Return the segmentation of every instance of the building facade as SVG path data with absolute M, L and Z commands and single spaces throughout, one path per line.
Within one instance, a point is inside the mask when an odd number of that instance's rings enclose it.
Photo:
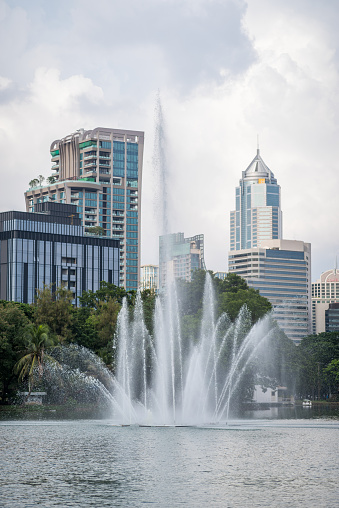
M 102 128 L 86 131 L 82 129 L 59 140 L 53 141 L 50 148 L 52 160 L 52 174 L 47 185 L 33 187 L 25 192 L 26 210 L 34 213 L 37 204 L 48 201 L 75 205 L 85 231 L 94 231 L 93 227 L 99 228 L 103 235 L 120 241 L 120 271 L 119 284 L 127 290 L 135 290 L 139 287 L 140 267 L 140 223 L 144 136 L 144 132 L 136 131 Z
M 259 245 L 262 240 L 273 239 L 280 239 L 282 236 L 282 216 L 281 207 L 280 188 L 272 172 L 266 165 L 261 157 L 259 148 L 255 157 L 246 170 L 242 172 L 242 177 L 236 190 L 235 200 L 236 208 L 230 215 L 230 251 L 245 249 L 250 249 Z
M 325 314 L 331 303 L 339 303 L 339 270 L 336 268 L 334 269 L 323 272 L 318 280 L 312 284 L 312 333 L 317 334 L 326 331 Z
M 73 293 L 73 304 L 77 305 L 77 297 L 81 296 L 84 290 L 96 291 L 100 286 L 100 281 L 106 281 L 119 286 L 119 241 L 111 238 L 102 238 L 84 235 L 84 230 L 75 205 L 68 205 L 48 202 L 35 205 L 36 212 L 29 212 L 11 211 L 0 213 L 0 299 L 25 303 L 31 303 L 35 301 L 37 289 L 42 289 L 44 284 L 48 285 L 52 284 L 54 288 L 64 285 Z
M 140 289 L 142 290 L 149 289 L 158 292 L 159 288 L 159 266 L 150 264 L 148 265 L 143 265 L 141 266 Z
M 339 331 L 339 303 L 330 303 L 328 308 L 325 312 L 325 331 L 328 332 L 334 332 Z
M 272 305 L 274 316 L 280 327 L 290 339 L 297 343 L 305 336 L 311 334 L 311 247 L 309 243 L 292 240 L 268 240 L 262 241 L 260 247 L 229 252 L 229 273 L 235 273 L 244 278 L 249 286 L 259 290 L 260 294 L 268 299 Z
M 184 233 L 178 233 L 165 235 L 159 237 L 159 285 L 160 289 L 166 286 L 168 280 L 180 278 L 187 281 L 191 281 L 193 271 L 199 269 L 206 270 L 204 258 L 204 235 L 198 235 L 187 238 L 184 237 Z

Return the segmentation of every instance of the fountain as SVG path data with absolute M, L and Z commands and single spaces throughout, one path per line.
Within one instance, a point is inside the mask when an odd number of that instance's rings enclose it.
M 117 363 L 115 383 L 113 394 L 114 402 L 114 419 L 122 424 L 165 425 L 193 425 L 219 422 L 229 418 L 230 403 L 248 367 L 257 357 L 274 333 L 275 325 L 269 315 L 250 328 L 250 314 L 244 306 L 234 324 L 224 313 L 216 320 L 215 303 L 211 277 L 207 272 L 204 292 L 203 309 L 198 341 L 194 336 L 190 341 L 184 340 L 181 335 L 180 315 L 175 284 L 171 284 L 165 294 L 157 298 L 154 315 L 154 332 L 152 338 L 148 332 L 144 323 L 141 296 L 138 292 L 133 318 L 130 320 L 126 301 L 122 307 L 118 319 L 116 342 L 117 348 Z

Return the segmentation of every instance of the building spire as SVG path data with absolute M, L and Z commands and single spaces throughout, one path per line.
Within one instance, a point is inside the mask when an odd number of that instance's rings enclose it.
M 259 142 L 259 134 L 257 134 L 257 155 L 261 154 L 260 153 Z

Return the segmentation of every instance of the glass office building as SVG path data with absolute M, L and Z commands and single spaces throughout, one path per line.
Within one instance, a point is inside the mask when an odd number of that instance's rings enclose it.
M 193 271 L 199 269 L 206 270 L 204 258 L 204 235 L 198 235 L 191 237 L 185 238 L 183 233 L 176 233 L 172 234 L 159 236 L 159 285 L 160 289 L 166 286 L 167 281 L 172 278 L 179 278 L 187 281 L 191 281 Z
M 81 296 L 84 290 L 96 291 L 100 286 L 100 282 L 104 281 L 119 285 L 119 241 L 109 238 L 86 236 L 75 206 L 49 202 L 36 204 L 36 213 L 29 212 L 11 211 L 0 213 L 0 299 L 25 303 L 34 303 L 36 295 L 36 290 L 42 288 L 44 284 L 53 284 L 53 288 L 65 285 L 73 294 L 73 304 L 77 305 L 77 297 Z
M 280 239 L 282 236 L 282 217 L 280 197 L 280 188 L 272 172 L 266 165 L 261 157 L 259 148 L 255 157 L 246 170 L 242 172 L 242 177 L 236 190 L 235 203 L 237 208 L 230 215 L 230 251 L 245 249 L 249 249 L 258 246 L 262 240 L 273 239 Z
M 275 318 L 281 328 L 291 340 L 298 344 L 303 337 L 311 334 L 311 247 L 309 243 L 291 240 L 268 240 L 262 242 L 260 247 L 233 252 L 229 253 L 229 273 L 235 273 L 244 278 L 249 286 L 259 290 L 261 296 L 266 297 L 272 305 Z
M 120 240 L 120 273 L 119 284 L 129 290 L 137 290 L 140 278 L 140 225 L 144 132 L 103 128 L 86 131 L 82 129 L 59 140 L 53 141 L 50 148 L 52 163 L 52 177 L 47 185 L 39 185 L 32 180 L 33 186 L 25 193 L 26 211 L 35 211 L 36 204 L 51 201 L 76 205 L 83 226 L 87 232 L 93 231 L 93 227 L 100 228 L 104 236 Z

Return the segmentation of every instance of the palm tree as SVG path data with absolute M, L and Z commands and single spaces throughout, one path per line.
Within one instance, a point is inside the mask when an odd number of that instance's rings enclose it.
M 34 372 L 37 367 L 39 373 L 39 377 L 41 377 L 43 373 L 44 363 L 46 359 L 52 361 L 54 361 L 52 357 L 45 353 L 45 349 L 54 345 L 53 341 L 49 336 L 49 329 L 47 325 L 43 324 L 37 326 L 30 324 L 26 327 L 25 336 L 26 348 L 24 356 L 14 365 L 14 372 L 19 375 L 18 377 L 19 381 L 23 381 L 28 376 L 28 384 L 29 388 L 26 400 L 28 399 L 33 389 L 34 377 Z

